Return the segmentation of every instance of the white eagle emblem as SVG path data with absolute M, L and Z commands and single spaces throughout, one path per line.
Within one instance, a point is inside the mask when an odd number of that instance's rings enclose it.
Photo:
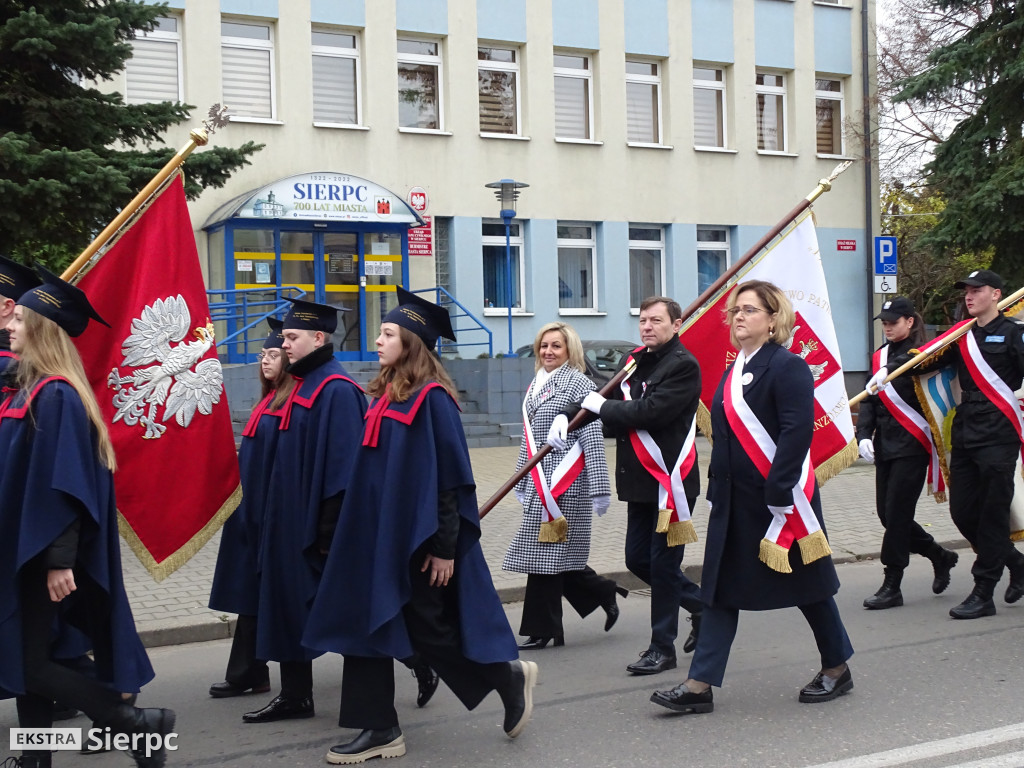
M 807 343 L 800 341 L 801 350 L 798 356 L 805 361 L 809 354 L 818 349 L 819 343 L 813 339 Z M 827 360 L 820 364 L 808 364 L 813 376 L 814 383 L 816 384 L 822 375 L 829 362 Z M 783 346 L 786 350 L 791 350 L 796 332 L 801 327 L 797 325 L 793 329 L 791 337 Z
M 210 320 L 194 329 L 195 342 L 179 343 L 185 338 L 191 324 L 190 312 L 185 299 L 180 295 L 159 300 L 141 310 L 141 316 L 132 320 L 131 333 L 122 343 L 123 367 L 136 368 L 124 377 L 115 366 L 108 377 L 108 386 L 116 390 L 112 401 L 117 410 L 112 423 L 122 419 L 130 427 L 140 423 L 145 429 L 144 439 L 160 438 L 167 427 L 156 420 L 159 406 L 164 406 L 162 423 L 174 418 L 181 427 L 188 427 L 197 412 L 208 416 L 220 399 L 223 388 L 223 375 L 220 362 L 215 358 L 199 361 L 214 344 L 214 328 Z

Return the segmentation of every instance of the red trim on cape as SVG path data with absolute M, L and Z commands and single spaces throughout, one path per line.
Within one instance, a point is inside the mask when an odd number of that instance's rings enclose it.
M 350 378 L 340 374 L 332 374 L 325 378 L 308 397 L 301 397 L 297 394 L 301 388 L 304 378 L 295 377 L 296 385 L 285 404 L 278 412 L 284 415 L 279 430 L 287 430 L 290 425 L 290 419 L 292 408 L 296 403 L 308 409 L 312 406 L 316 399 L 327 383 L 333 380 L 340 380 L 347 381 L 357 388 L 361 392 L 365 393 L 362 387 Z
M 9 418 L 22 419 L 27 413 L 33 399 L 42 387 L 47 384 L 54 381 L 63 381 L 71 385 L 69 380 L 60 376 L 51 376 L 40 380 L 34 387 L 22 406 L 12 407 L 13 396 L 6 399 L 0 406 L 0 419 Z M 18 390 L 10 390 L 6 388 L 8 391 L 15 392 Z

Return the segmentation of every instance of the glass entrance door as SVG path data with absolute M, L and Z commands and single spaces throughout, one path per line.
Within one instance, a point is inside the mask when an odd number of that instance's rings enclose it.
M 337 352 L 350 359 L 355 359 L 361 350 L 362 327 L 360 307 L 360 289 L 358 236 L 354 233 L 328 232 L 316 234 L 322 243 L 323 287 L 323 303 L 349 311 L 339 311 L 338 328 L 332 339 Z

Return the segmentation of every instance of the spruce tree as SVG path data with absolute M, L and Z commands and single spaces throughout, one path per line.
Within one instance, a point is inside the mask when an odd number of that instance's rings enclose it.
M 126 105 L 121 94 L 100 91 L 94 84 L 118 76 L 132 54 L 132 40 L 138 30 L 149 31 L 166 11 L 166 5 L 148 5 L 136 0 L 1 0 L 0 5 L 0 252 L 26 262 L 39 260 L 58 270 L 75 257 L 172 156 L 177 147 L 164 146 L 162 135 L 167 128 L 188 119 L 193 106 L 169 102 Z M 185 165 L 186 193 L 193 199 L 207 186 L 219 187 L 262 146 L 249 142 L 237 148 L 215 147 L 193 153 Z
M 976 12 L 979 20 L 960 37 L 935 49 L 929 56 L 929 68 L 905 81 L 896 101 L 935 104 L 955 89 L 971 89 L 977 94 L 976 112 L 957 124 L 947 139 L 937 146 L 933 158 L 926 167 L 930 182 L 947 202 L 935 229 L 922 240 L 944 251 L 994 249 L 992 268 L 1019 287 L 1024 281 L 1024 5 L 1017 0 L 936 0 L 938 8 Z

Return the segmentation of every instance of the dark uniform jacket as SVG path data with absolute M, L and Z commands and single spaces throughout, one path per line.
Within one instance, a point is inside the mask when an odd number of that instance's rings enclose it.
M 678 337 L 674 337 L 656 349 L 644 348 L 632 355 L 638 365 L 628 381 L 632 400 L 625 402 L 620 388 L 602 405 L 600 417 L 608 434 L 616 438 L 616 487 L 619 501 L 657 503 L 660 486 L 653 476 L 643 467 L 635 453 L 629 437 L 630 430 L 647 430 L 659 447 L 670 470 L 677 459 L 698 406 L 701 389 L 700 369 L 697 360 L 683 345 Z M 700 494 L 699 470 L 696 462 L 684 481 L 686 498 L 693 499 Z M 620 367 L 625 365 L 625 357 Z
M 979 389 L 965 364 L 958 341 L 951 344 L 947 352 L 934 361 L 914 369 L 914 373 L 923 373 L 951 364 L 955 365 L 962 393 L 962 400 L 956 411 L 952 427 L 952 446 L 969 449 L 988 445 L 1011 444 L 1019 440 L 1015 430 L 1005 415 Z M 997 375 L 1014 391 L 1020 388 L 1024 377 L 1024 325 L 1000 313 L 995 320 L 984 326 L 977 324 L 971 330 L 984 359 Z M 887 367 L 891 371 L 909 359 L 910 355 L 906 353 L 889 363 Z
M 916 438 L 895 419 L 886 406 L 876 394 L 866 398 L 861 402 L 857 422 L 857 440 L 873 439 L 876 460 L 889 460 L 899 458 L 927 455 L 925 448 Z M 923 416 L 923 411 L 916 393 L 913 376 L 901 376 L 892 381 L 890 385 L 904 402 Z M 889 350 L 887 362 L 909 351 L 916 344 L 908 338 L 901 341 L 888 343 Z

